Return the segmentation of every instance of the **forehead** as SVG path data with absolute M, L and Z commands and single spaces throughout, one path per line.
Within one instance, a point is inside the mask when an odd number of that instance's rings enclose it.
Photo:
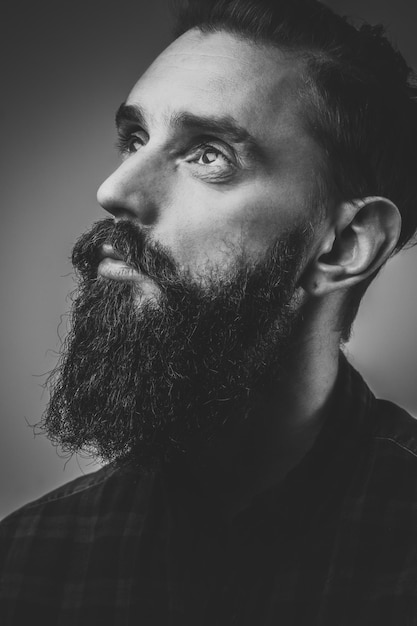
M 127 100 L 127 104 L 139 104 L 149 117 L 168 121 L 171 116 L 183 111 L 202 116 L 232 116 L 252 134 L 262 141 L 271 139 L 271 132 L 280 134 L 282 140 L 289 138 L 307 139 L 303 124 L 299 93 L 302 80 L 302 62 L 273 47 L 256 44 L 223 31 L 205 34 L 194 28 L 172 43 L 154 62 L 133 88 Z

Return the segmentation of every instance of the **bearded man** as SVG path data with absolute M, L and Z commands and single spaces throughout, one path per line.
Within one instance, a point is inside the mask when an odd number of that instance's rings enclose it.
M 41 427 L 65 451 L 87 450 L 107 462 L 101 470 L 75 480 L 15 512 L 2 522 L 0 610 L 2 625 L 34 623 L 51 624 L 249 626 L 327 626 L 417 623 L 417 429 L 414 419 L 389 401 L 377 400 L 341 353 L 364 290 L 388 258 L 413 237 L 417 220 L 417 108 L 413 74 L 379 27 L 355 27 L 315 0 L 192 0 L 179 6 L 176 39 L 145 72 L 116 113 L 122 164 L 99 188 L 98 201 L 113 216 L 98 223 L 74 245 L 73 262 L 79 278 L 70 331 L 60 363 L 50 379 L 50 402 Z

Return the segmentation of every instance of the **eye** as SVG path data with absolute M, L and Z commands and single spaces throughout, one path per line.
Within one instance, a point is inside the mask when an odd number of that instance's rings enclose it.
M 206 166 L 219 167 L 230 164 L 231 162 L 222 151 L 215 147 L 210 145 L 200 147 L 198 154 L 194 162 L 200 165 Z
M 222 142 L 220 147 L 214 143 L 204 142 L 194 148 L 186 159 L 192 169 L 193 175 L 208 182 L 217 183 L 225 182 L 231 179 L 235 174 L 238 167 L 237 159 L 232 148 Z
M 216 179 L 220 180 L 232 175 L 236 169 L 236 158 L 232 149 L 225 146 L 218 147 L 213 143 L 208 143 L 204 142 L 193 149 L 187 160 L 194 169 L 196 175 L 207 178 Z
M 138 132 L 129 133 L 119 132 L 118 136 L 117 145 L 119 151 L 122 156 L 128 156 L 137 152 L 142 146 L 146 144 L 147 139 L 145 135 L 144 131 L 136 131 Z

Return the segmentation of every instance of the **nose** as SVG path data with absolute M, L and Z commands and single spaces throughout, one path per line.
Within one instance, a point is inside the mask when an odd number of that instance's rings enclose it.
M 97 200 L 102 207 L 118 219 L 135 219 L 145 226 L 154 223 L 157 218 L 161 203 L 162 187 L 162 179 L 166 179 L 162 174 L 161 167 L 153 160 L 145 160 L 142 154 L 136 153 L 126 159 L 101 185 L 97 192 Z

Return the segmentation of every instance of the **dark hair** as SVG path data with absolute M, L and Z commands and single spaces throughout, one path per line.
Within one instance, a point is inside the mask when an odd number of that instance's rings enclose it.
M 309 128 L 325 153 L 325 168 L 323 179 L 325 196 L 347 201 L 374 195 L 386 197 L 397 205 L 402 217 L 401 233 L 394 252 L 398 251 L 411 240 L 417 228 L 417 87 L 414 74 L 401 55 L 386 38 L 383 27 L 365 24 L 357 27 L 316 0 L 185 0 L 176 3 L 177 26 L 176 37 L 195 26 L 206 33 L 224 30 L 260 43 L 271 44 L 305 59 L 305 88 L 302 96 L 306 104 L 306 118 Z M 342 332 L 344 340 L 348 338 L 361 298 L 373 277 L 362 282 L 350 292 L 343 315 Z

